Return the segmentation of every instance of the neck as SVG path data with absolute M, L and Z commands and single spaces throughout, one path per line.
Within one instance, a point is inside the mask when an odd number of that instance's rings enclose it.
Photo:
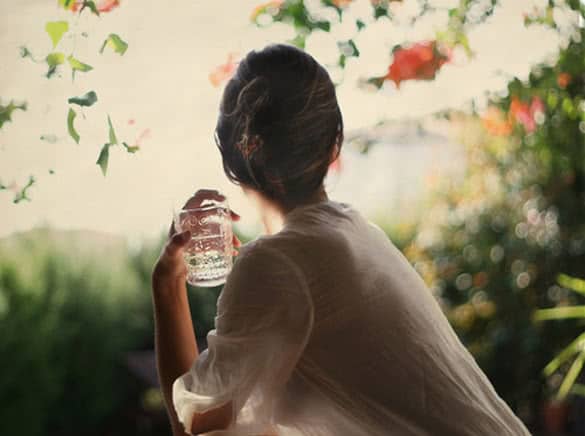
M 291 206 L 283 206 L 261 195 L 256 195 L 256 200 L 257 208 L 260 214 L 260 218 L 263 224 L 265 232 L 270 235 L 277 233 L 283 228 L 288 214 L 296 208 L 318 203 L 328 200 L 328 196 L 322 186 L 315 194 L 299 203 Z

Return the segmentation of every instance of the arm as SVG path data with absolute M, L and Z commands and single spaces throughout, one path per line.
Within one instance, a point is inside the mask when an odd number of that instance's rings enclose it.
M 173 435 L 177 436 L 186 434 L 178 420 L 172 401 L 172 384 L 176 378 L 188 371 L 192 363 L 197 357 L 198 351 L 186 294 L 186 287 L 184 281 L 179 280 L 169 281 L 160 280 L 159 276 L 153 273 L 153 287 L 152 291 L 154 314 L 155 336 L 155 351 L 158 375 L 164 400 L 171 424 Z
M 152 281 L 152 290 L 155 326 L 155 350 L 158 374 L 164 399 L 171 424 L 173 435 L 178 436 L 186 435 L 182 425 L 179 421 L 172 400 L 172 385 L 175 380 L 189 370 L 194 361 L 199 355 L 187 298 L 185 279 L 186 274 L 180 251 L 182 247 L 189 239 L 189 234 L 181 233 L 173 236 L 167 244 L 153 272 Z M 229 426 L 231 418 L 231 402 L 225 405 L 200 414 L 194 414 L 190 433 L 197 434 L 213 430 L 225 429 Z M 171 268 L 173 261 L 180 260 L 176 268 Z
M 192 363 L 198 357 L 198 350 L 195 337 L 187 298 L 185 280 L 186 268 L 180 261 L 182 247 L 188 240 L 190 235 L 183 233 L 172 235 L 165 246 L 154 268 L 152 275 L 152 295 L 155 331 L 155 352 L 158 376 L 173 434 L 177 436 L 186 434 L 178 420 L 172 401 L 172 384 L 174 380 L 189 369 Z
M 173 224 L 171 226 L 168 239 L 156 263 L 152 273 L 152 295 L 155 331 L 155 350 L 157 370 L 163 396 L 174 436 L 183 436 L 187 434 L 178 418 L 172 399 L 172 386 L 174 381 L 189 370 L 199 355 L 188 302 L 186 284 L 187 269 L 184 263 L 182 251 L 191 236 L 189 232 L 176 233 Z M 194 415 L 190 433 L 197 434 L 212 430 L 224 429 L 229 425 L 231 417 L 231 403 L 204 413 Z M 217 197 L 215 191 L 200 190 L 186 204 L 198 204 L 206 197 Z M 236 220 L 240 217 L 232 211 L 232 219 Z M 240 246 L 238 239 L 234 238 L 234 246 Z
M 269 403 L 276 399 L 275 394 L 282 389 L 301 353 L 312 325 L 312 305 L 308 298 L 303 279 L 283 255 L 271 250 L 246 250 L 246 255 L 240 253 L 218 301 L 218 314 L 215 319 L 216 328 L 208 333 L 208 348 L 194 359 L 184 372 L 179 371 L 164 380 L 161 366 L 161 384 L 166 383 L 167 394 L 165 398 L 174 422 L 175 436 L 184 434 L 181 429 L 183 424 L 193 434 L 232 427 L 232 421 L 245 406 L 247 417 L 254 417 L 255 434 L 266 434 L 271 420 Z M 164 358 L 162 348 L 158 353 L 159 367 L 168 360 Z M 170 310 L 169 317 L 177 317 L 177 306 Z M 157 330 L 161 331 L 162 322 L 159 318 Z M 263 401 L 247 402 L 250 397 Z M 170 349 L 168 354 L 175 355 L 175 349 Z M 193 329 L 188 325 L 188 333 Z M 161 334 L 159 342 L 164 340 Z

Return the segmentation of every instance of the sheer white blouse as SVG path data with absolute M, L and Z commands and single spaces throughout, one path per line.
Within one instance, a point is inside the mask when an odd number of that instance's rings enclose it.
M 233 424 L 230 430 L 212 433 L 219 435 L 320 435 L 327 436 L 428 435 L 509 436 L 530 435 L 526 428 L 494 390 L 491 384 L 459 340 L 421 277 L 380 228 L 366 219 L 348 204 L 329 200 L 295 209 L 287 215 L 284 228 L 278 234 L 260 237 L 242 247 L 218 300 L 215 327 L 208 335 L 208 348 L 199 355 L 188 372 L 173 383 L 173 401 L 179 418 L 188 432 L 194 412 L 202 412 L 233 401 Z

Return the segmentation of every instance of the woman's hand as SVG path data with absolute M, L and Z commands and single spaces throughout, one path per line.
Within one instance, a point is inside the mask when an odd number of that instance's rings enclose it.
M 163 284 L 186 282 L 187 270 L 183 257 L 183 250 L 185 246 L 191 238 L 191 234 L 189 230 L 177 234 L 174 226 L 174 222 L 171 222 L 167 240 L 155 265 L 152 274 L 153 287 Z M 224 196 L 215 190 L 200 189 L 184 204 L 183 209 L 200 207 L 203 202 L 210 199 L 220 201 L 226 200 Z M 239 239 L 234 234 L 233 238 L 234 254 L 237 255 L 237 248 L 241 246 Z M 236 221 L 241 218 L 237 213 L 231 211 L 231 220 Z

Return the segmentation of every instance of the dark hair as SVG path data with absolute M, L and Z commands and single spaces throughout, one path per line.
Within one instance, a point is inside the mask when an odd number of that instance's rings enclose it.
M 251 51 L 240 61 L 236 72 L 227 84 L 223 94 L 215 134 L 215 139 L 222 156 L 223 167 L 227 177 L 234 183 L 252 187 L 283 205 L 290 206 L 301 203 L 321 187 L 331 161 L 338 156 L 331 156 L 336 146 L 339 154 L 343 140 L 343 121 L 336 97 L 335 88 L 326 70 L 309 54 L 291 45 L 281 44 L 272 44 L 259 51 Z

